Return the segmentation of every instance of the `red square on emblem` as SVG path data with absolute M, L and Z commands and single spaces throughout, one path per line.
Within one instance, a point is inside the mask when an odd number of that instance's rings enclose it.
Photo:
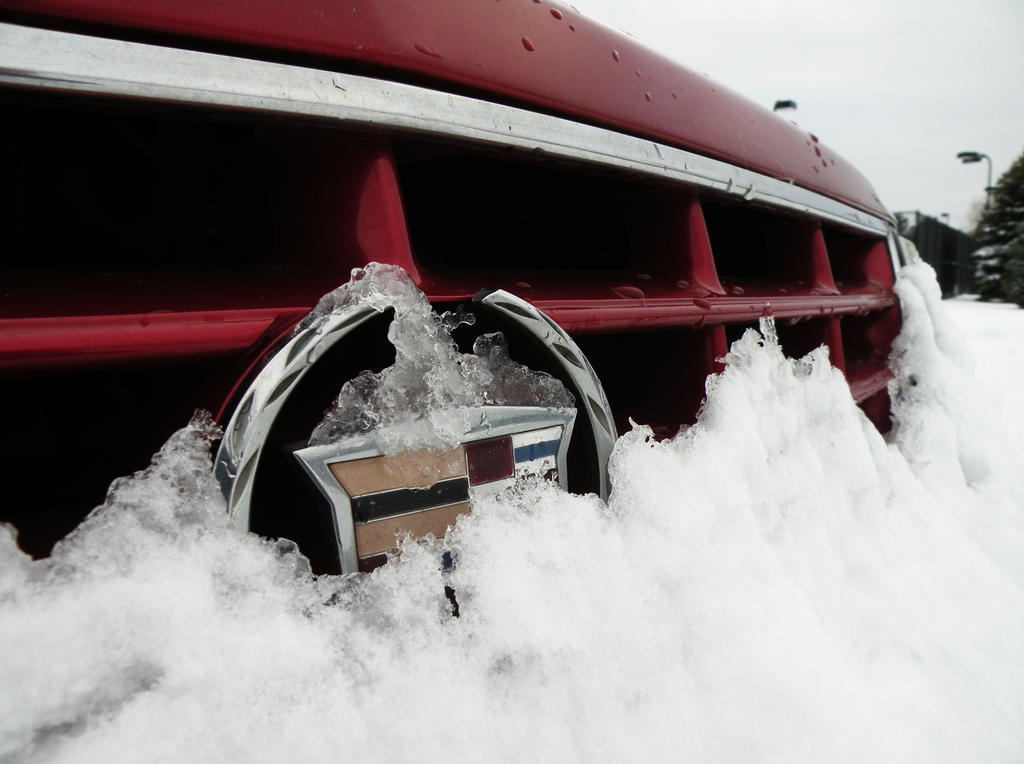
M 511 436 L 473 442 L 465 444 L 470 485 L 474 485 L 491 482 L 513 476 L 515 467 Z

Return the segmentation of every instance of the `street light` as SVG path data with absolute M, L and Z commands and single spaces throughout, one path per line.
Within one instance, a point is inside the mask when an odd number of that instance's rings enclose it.
M 777 100 L 774 105 L 773 110 L 775 112 L 782 110 L 797 110 L 797 105 L 796 101 L 787 99 L 788 100 Z
M 992 165 L 990 157 L 986 154 L 980 152 L 970 151 L 958 152 L 957 157 L 964 164 L 975 163 L 979 162 L 983 159 L 987 161 L 988 166 L 987 185 L 985 189 L 986 193 L 986 209 L 991 209 L 991 195 L 993 190 L 992 183 Z

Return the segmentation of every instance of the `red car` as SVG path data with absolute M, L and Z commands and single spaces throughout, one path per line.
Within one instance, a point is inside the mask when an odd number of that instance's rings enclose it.
M 297 540 L 318 570 L 346 572 L 375 565 L 398 529 L 439 533 L 478 492 L 530 470 L 556 477 L 571 490 L 607 493 L 606 461 L 613 441 L 633 417 L 666 437 L 693 419 L 728 344 L 765 314 L 775 317 L 782 350 L 795 358 L 824 343 L 870 419 L 887 428 L 886 358 L 900 321 L 893 285 L 900 258 L 892 220 L 863 176 L 807 132 L 562 5 L 548 0 L 375 0 L 229 3 L 147 0 L 0 0 L 0 91 L 5 129 L 0 357 L 8 409 L 4 434 L 5 480 L 25 488 L 30 499 L 7 501 L 2 519 L 17 525 L 24 549 L 41 556 L 101 500 L 111 479 L 145 466 L 151 453 L 199 407 L 210 409 L 227 429 L 216 462 L 230 510 L 250 530 Z M 353 307 L 313 329 L 294 328 L 323 295 L 370 262 L 398 265 L 439 311 L 467 304 L 478 320 L 452 335 L 465 351 L 481 334 L 503 331 L 513 360 L 559 379 L 572 395 L 575 411 L 541 404 L 486 411 L 450 452 L 386 453 L 359 441 L 335 447 L 310 442 L 310 435 L 343 382 L 394 363 L 387 313 Z

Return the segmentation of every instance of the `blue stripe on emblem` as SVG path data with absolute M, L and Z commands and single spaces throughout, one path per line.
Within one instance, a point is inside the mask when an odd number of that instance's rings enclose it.
M 525 462 L 556 455 L 559 447 L 559 439 L 552 440 L 520 446 L 514 449 L 514 458 L 516 463 Z

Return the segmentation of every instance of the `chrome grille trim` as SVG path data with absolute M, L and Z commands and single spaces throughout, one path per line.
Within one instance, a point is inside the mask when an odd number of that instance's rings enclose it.
M 458 138 L 480 144 L 516 148 L 652 176 L 799 213 L 882 236 L 889 232 L 889 221 L 808 189 L 684 150 L 578 122 L 477 99 L 409 85 L 327 71 L 216 54 L 45 30 L 5 23 L 0 25 L 0 82 L 7 86 L 192 104 L 321 119 L 352 125 Z

